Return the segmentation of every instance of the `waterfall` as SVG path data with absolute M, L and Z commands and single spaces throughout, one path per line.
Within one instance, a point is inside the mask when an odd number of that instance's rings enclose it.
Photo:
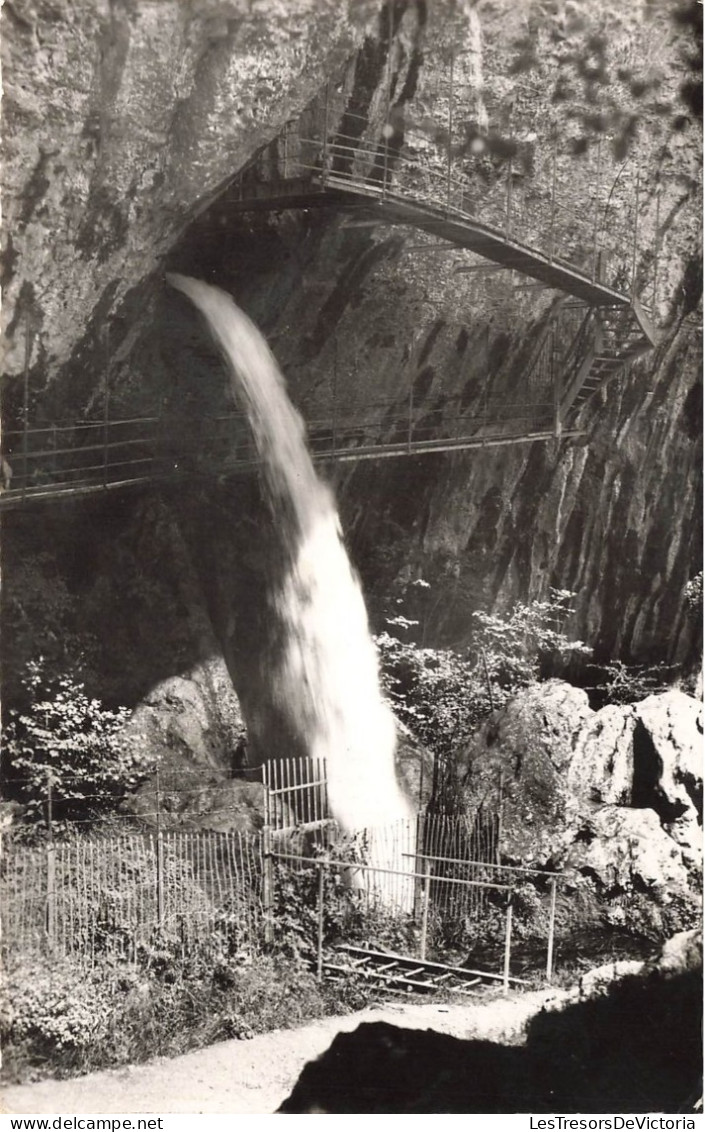
M 284 379 L 260 331 L 224 291 L 183 275 L 169 274 L 168 282 L 186 295 L 202 313 L 227 362 L 234 399 L 244 407 L 251 426 L 261 467 L 276 513 L 286 570 L 275 594 L 273 615 L 277 618 L 283 644 L 271 672 L 272 692 L 295 734 L 305 737 L 309 755 L 326 759 L 330 814 L 347 834 L 411 818 L 411 808 L 397 784 L 394 761 L 396 734 L 394 717 L 381 695 L 376 649 L 372 642 L 361 588 L 344 547 L 337 510 L 331 491 L 317 476 L 306 443 L 304 423 L 288 399 Z M 370 863 L 410 869 L 408 862 L 402 866 L 399 847 L 395 866 L 387 853 L 370 849 Z

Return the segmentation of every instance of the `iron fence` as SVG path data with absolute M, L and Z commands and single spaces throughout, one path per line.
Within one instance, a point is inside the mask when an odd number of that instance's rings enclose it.
M 325 761 L 314 759 L 292 759 L 269 764 L 263 772 L 266 825 L 258 832 L 160 831 L 97 837 L 75 835 L 43 844 L 29 846 L 6 834 L 0 869 L 0 898 L 3 910 L 2 948 L 5 956 L 30 951 L 69 956 L 90 966 L 105 958 L 133 963 L 147 963 L 155 950 L 166 945 L 186 956 L 193 949 L 226 948 L 228 952 L 254 954 L 275 943 L 308 958 L 321 974 L 325 952 L 339 942 L 437 959 L 490 940 L 503 949 L 500 975 L 509 986 L 515 898 L 529 885 L 532 907 L 544 908 L 535 930 L 546 933 L 548 977 L 552 970 L 557 877 L 534 870 L 513 869 L 500 862 L 502 792 L 501 781 L 470 814 L 427 813 L 384 827 L 343 834 L 329 814 Z

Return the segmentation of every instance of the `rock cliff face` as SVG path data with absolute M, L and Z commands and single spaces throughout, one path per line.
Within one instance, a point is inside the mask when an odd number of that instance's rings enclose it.
M 331 211 L 259 217 L 228 213 L 224 188 L 330 81 L 339 104 L 379 118 L 389 57 L 397 106 L 434 94 L 425 5 L 395 2 L 389 12 L 370 0 L 241 3 L 237 0 L 67 5 L 61 0 L 10 0 L 3 6 L 4 88 L 4 305 L 6 348 L 5 419 L 20 419 L 23 367 L 29 366 L 30 416 L 35 421 L 93 413 L 109 377 L 113 405 L 131 415 L 170 395 L 211 412 L 224 407 L 219 363 L 177 298 L 165 295 L 161 272 L 164 265 L 215 280 L 230 289 L 269 335 L 296 401 L 310 414 L 324 405 L 333 381 L 355 388 L 360 398 L 405 399 L 411 382 L 418 400 L 433 405 L 453 395 L 504 397 L 520 389 L 528 346 L 552 304 L 551 296 L 517 290 L 509 277 L 490 282 L 454 275 L 447 256 L 415 252 L 413 231 L 352 228 Z M 473 608 L 500 608 L 556 585 L 577 591 L 574 630 L 603 656 L 674 662 L 690 659 L 699 641 L 682 590 L 699 566 L 699 346 L 689 318 L 699 302 L 697 191 L 699 160 L 694 126 L 664 132 L 647 116 L 636 146 L 646 169 L 657 152 L 663 194 L 657 211 L 655 177 L 642 188 L 642 250 L 637 272 L 643 297 L 652 290 L 654 245 L 659 248 L 656 306 L 663 328 L 663 344 L 616 383 L 586 415 L 588 444 L 533 445 L 330 469 L 354 556 L 371 596 L 389 588 L 404 567 L 433 583 L 425 628 L 427 642 L 463 643 Z M 60 577 L 79 603 L 89 596 L 97 636 L 118 608 L 122 569 L 139 569 L 158 601 L 143 600 L 140 631 L 150 643 L 146 651 L 125 639 L 127 654 L 139 654 L 139 680 L 111 671 L 111 693 L 134 701 L 158 680 L 183 674 L 213 651 L 223 653 L 249 717 L 256 713 L 257 562 L 273 534 L 255 484 L 201 482 L 182 485 L 155 503 L 143 492 L 106 503 L 56 505 L 43 534 L 30 519 L 8 518 L 5 535 L 12 561 L 32 560 L 45 577 Z M 494 2 L 471 11 L 460 5 L 469 117 L 489 122 L 508 89 L 506 58 L 533 35 L 534 9 Z M 686 30 L 672 22 L 661 83 L 675 110 Z M 624 34 L 636 38 L 659 71 L 647 9 Z M 538 83 L 526 125 L 539 125 L 548 105 Z M 189 613 L 177 626 L 158 612 L 177 596 Z M 579 208 L 589 174 L 577 163 L 573 172 Z M 173 563 L 163 554 L 165 526 L 181 548 Z M 146 656 L 159 633 L 162 656 L 150 669 Z M 597 3 L 596 27 L 606 13 Z

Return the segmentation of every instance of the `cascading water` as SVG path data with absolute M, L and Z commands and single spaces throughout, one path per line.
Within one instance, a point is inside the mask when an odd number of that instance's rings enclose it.
M 337 510 L 330 490 L 318 479 L 306 445 L 304 423 L 290 402 L 277 363 L 258 329 L 224 291 L 186 276 L 170 273 L 168 282 L 187 296 L 202 313 L 228 364 L 234 399 L 244 405 L 252 429 L 262 469 L 275 507 L 286 567 L 273 602 L 284 642 L 271 675 L 274 693 L 296 734 L 305 736 L 309 755 L 326 759 L 329 803 L 332 815 L 346 834 L 390 825 L 411 818 L 411 808 L 397 784 L 394 762 L 396 732 L 394 719 L 380 692 L 377 655 L 370 634 L 362 593 L 343 544 Z M 369 862 L 379 867 L 411 869 L 400 840 L 369 838 Z M 397 846 L 391 856 L 386 844 Z

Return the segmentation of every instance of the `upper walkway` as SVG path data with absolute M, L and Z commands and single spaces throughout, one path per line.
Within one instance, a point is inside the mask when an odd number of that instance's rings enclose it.
M 466 147 L 458 144 L 457 109 L 451 64 L 448 89 L 438 96 L 448 115 L 443 143 L 436 144 L 427 127 L 393 121 L 389 106 L 376 124 L 328 98 L 293 122 L 218 196 L 217 208 L 232 212 L 327 208 L 352 214 L 354 224 L 407 226 L 428 233 L 450 249 L 468 250 L 502 269 L 525 276 L 556 292 L 556 300 L 526 363 L 521 391 L 513 403 L 485 392 L 467 403 L 461 390 L 427 403 L 414 403 L 414 374 L 409 374 L 408 394 L 371 405 L 340 401 L 335 393 L 329 404 L 304 411 L 312 456 L 317 461 L 352 461 L 456 451 L 585 435 L 584 405 L 601 395 L 632 361 L 649 352 L 657 342 L 657 332 L 637 296 L 640 202 L 639 174 L 630 186 L 623 165 L 608 172 L 598 144 L 593 167 L 583 167 L 582 186 L 590 183 L 584 207 L 576 206 L 575 161 L 554 142 L 549 161 L 517 160 L 486 162 L 482 178 Z M 115 419 L 108 411 L 107 386 L 103 420 L 30 423 L 27 387 L 21 427 L 3 434 L 3 470 L 0 509 L 178 478 L 242 474 L 258 466 L 258 455 L 247 423 L 240 414 L 191 420 L 161 410 L 143 418 Z

